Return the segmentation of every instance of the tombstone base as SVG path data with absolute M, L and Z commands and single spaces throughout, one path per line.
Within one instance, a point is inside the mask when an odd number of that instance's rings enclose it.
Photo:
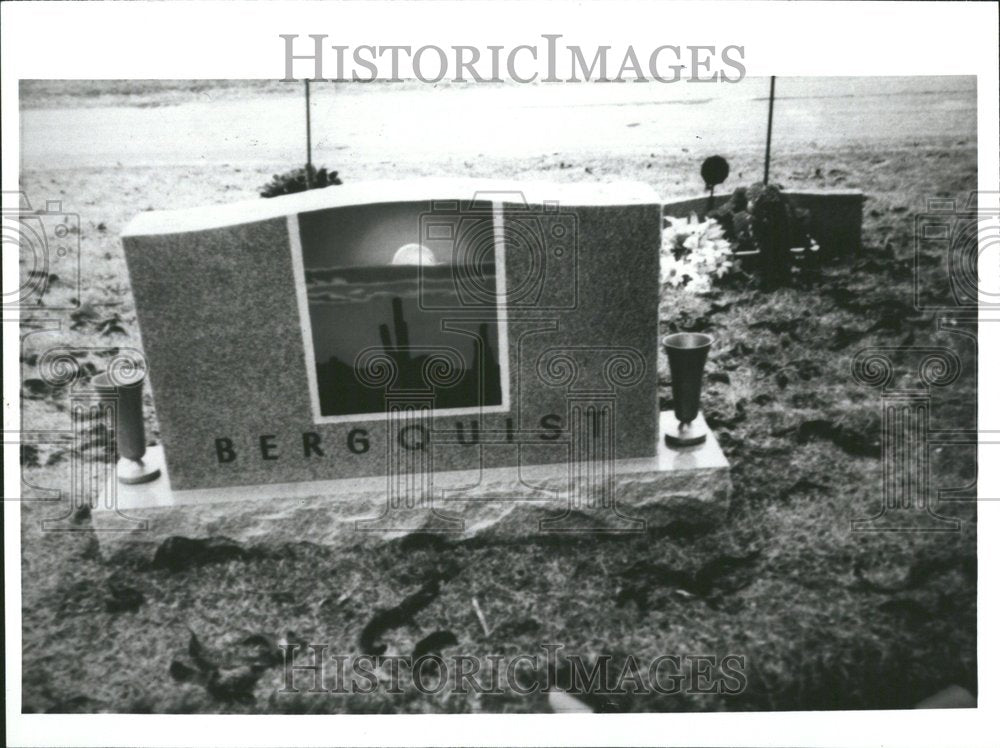
M 674 448 L 694 446 L 706 442 L 709 431 L 703 415 L 699 412 L 694 421 L 687 423 L 680 423 L 672 412 L 668 412 L 664 429 L 664 438 L 667 445 Z
M 161 477 L 149 483 L 117 486 L 113 502 L 102 497 L 92 519 L 104 555 L 113 555 L 125 545 L 144 545 L 150 554 L 166 537 L 225 537 L 248 543 L 309 542 L 339 546 L 391 539 L 415 533 L 434 533 L 457 540 L 473 538 L 512 539 L 568 533 L 614 534 L 637 533 L 678 522 L 702 523 L 721 522 L 728 510 L 730 483 L 729 464 L 710 429 L 703 444 L 679 448 L 666 446 L 664 436 L 674 414 L 661 412 L 659 448 L 655 457 L 613 461 L 608 467 L 606 485 L 615 487 L 603 497 L 573 497 L 569 489 L 580 468 L 571 464 L 541 465 L 435 473 L 433 505 L 420 502 L 410 507 L 388 505 L 385 477 L 178 491 L 172 491 L 161 447 L 151 447 L 144 459 L 148 466 L 161 469 Z M 103 517 L 112 514 L 146 522 L 145 531 L 100 533 Z
M 158 465 L 162 462 L 162 452 L 154 462 L 146 460 L 133 460 L 123 457 L 117 461 L 116 468 L 117 480 L 123 485 L 134 485 L 152 482 L 161 476 L 161 470 Z

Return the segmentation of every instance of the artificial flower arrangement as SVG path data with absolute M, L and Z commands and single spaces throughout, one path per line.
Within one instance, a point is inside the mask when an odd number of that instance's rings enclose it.
M 722 226 L 712 218 L 701 221 L 694 213 L 688 218 L 666 218 L 662 236 L 660 266 L 661 285 L 679 288 L 695 293 L 703 293 L 709 291 L 713 281 L 722 277 L 732 269 L 733 252 L 730 242 L 725 238 Z

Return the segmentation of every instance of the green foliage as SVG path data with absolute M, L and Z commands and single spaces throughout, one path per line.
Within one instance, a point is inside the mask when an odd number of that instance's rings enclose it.
M 316 189 L 343 184 L 336 171 L 329 171 L 324 167 L 317 170 L 313 165 L 306 167 L 301 167 L 273 176 L 272 180 L 261 188 L 260 196 L 266 198 L 301 192 L 311 189 Z

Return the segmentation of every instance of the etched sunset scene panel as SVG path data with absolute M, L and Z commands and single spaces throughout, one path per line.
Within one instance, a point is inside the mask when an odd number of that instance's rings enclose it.
M 482 236 L 492 237 L 493 214 L 488 204 L 469 215 L 439 218 L 430 213 L 431 205 L 427 201 L 338 207 L 299 215 L 299 222 L 312 348 L 320 417 L 334 417 L 385 413 L 387 392 L 433 394 L 433 410 L 474 409 L 502 405 L 502 380 L 497 309 L 478 306 L 469 311 L 462 289 L 463 279 L 474 276 L 476 289 L 497 292 L 496 264 L 491 240 L 484 253 Z M 476 236 L 475 267 L 470 269 L 468 238 Z M 383 378 L 387 369 L 393 371 L 388 382 Z

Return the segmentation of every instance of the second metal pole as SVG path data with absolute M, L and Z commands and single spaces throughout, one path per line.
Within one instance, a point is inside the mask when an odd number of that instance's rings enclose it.
M 305 82 L 306 127 L 307 162 L 306 167 L 306 186 L 312 188 L 312 158 L 311 133 L 310 80 L 306 79 Z
M 770 86 L 768 116 L 767 125 L 766 146 L 764 172 L 763 181 L 764 185 L 768 185 L 771 148 L 772 128 L 773 112 L 775 93 L 775 76 L 770 76 Z

